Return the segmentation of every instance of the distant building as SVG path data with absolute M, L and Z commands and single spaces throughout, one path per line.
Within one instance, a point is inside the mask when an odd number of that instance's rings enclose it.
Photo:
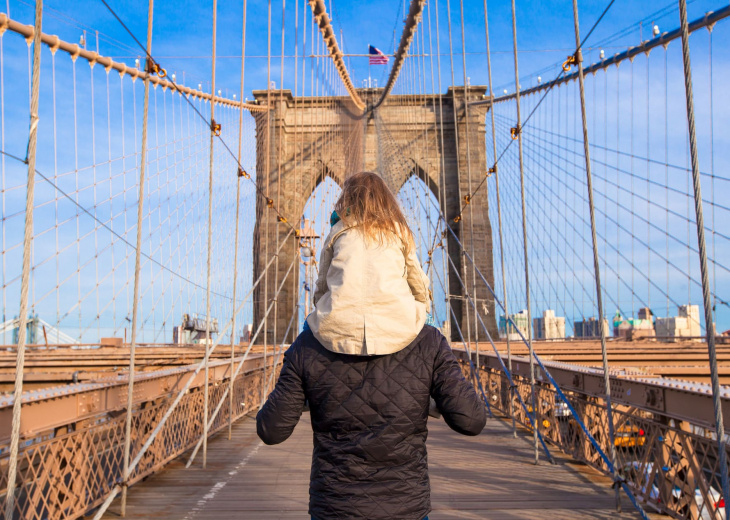
M 645 307 L 638 310 L 638 319 L 632 318 L 624 319 L 618 311 L 614 317 L 613 323 L 614 337 L 621 338 L 628 340 L 634 340 L 644 338 L 652 338 L 656 336 L 654 326 L 654 319 L 652 311 L 649 308 Z
M 591 317 L 586 320 L 574 322 L 574 333 L 576 338 L 600 338 L 601 332 L 600 334 L 599 321 L 592 317 Z M 604 318 L 603 321 L 607 336 L 609 331 L 608 326 L 608 320 Z
M 182 318 L 182 325 L 173 327 L 173 344 L 206 344 L 207 317 L 193 314 L 184 314 Z M 210 343 L 212 344 L 214 337 L 218 332 L 218 320 L 215 318 L 210 318 Z
M 75 344 L 79 342 L 42 319 L 36 314 L 31 314 L 26 321 L 26 344 L 51 344 L 55 345 L 62 344 Z M 17 317 L 0 324 L 0 333 L 4 339 L 6 333 L 12 333 L 12 341 L 14 345 L 19 343 L 20 320 Z
M 522 340 L 518 331 L 519 330 L 525 338 L 528 338 L 528 315 L 526 310 L 521 310 L 521 311 L 510 316 L 513 323 L 509 323 L 509 322 L 504 315 L 500 316 L 499 325 L 499 330 L 500 338 L 505 339 L 509 338 L 511 340 Z
M 702 334 L 700 324 L 699 305 L 686 305 L 679 307 L 679 316 L 664 318 L 658 318 L 656 322 L 656 335 L 663 341 L 674 341 L 678 338 L 694 338 L 699 341 Z
M 556 317 L 553 310 L 548 309 L 543 312 L 543 317 L 533 319 L 533 323 L 534 339 L 565 339 L 565 317 Z
M 250 342 L 252 338 L 253 326 L 252 324 L 245 324 L 243 327 L 242 331 L 242 335 L 240 337 L 240 343 L 248 343 Z

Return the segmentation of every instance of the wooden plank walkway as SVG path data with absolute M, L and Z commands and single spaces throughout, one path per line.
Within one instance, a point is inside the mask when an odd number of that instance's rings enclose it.
M 624 497 L 624 514 L 616 514 L 609 479 L 583 465 L 571 463 L 569 459 L 556 453 L 558 464 L 533 466 L 532 437 L 523 433 L 514 439 L 506 421 L 490 419 L 483 434 L 473 438 L 461 436 L 451 431 L 442 420 L 430 419 L 428 445 L 433 509 L 430 520 L 463 519 L 576 519 L 635 519 L 639 517 Z M 307 519 L 308 487 L 312 442 L 309 416 L 306 412 L 291 438 L 279 446 L 266 446 L 256 437 L 254 418 L 245 418 L 234 425 L 232 441 L 227 441 L 225 431 L 209 443 L 207 468 L 202 470 L 199 456 L 192 468 L 185 470 L 186 457 L 173 461 L 166 469 L 131 488 L 129 493 L 127 519 L 212 520 L 241 519 Z M 103 518 L 110 520 L 120 519 L 118 499 Z

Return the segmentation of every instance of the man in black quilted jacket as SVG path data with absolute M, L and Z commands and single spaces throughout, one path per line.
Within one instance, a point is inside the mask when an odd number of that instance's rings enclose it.
M 292 434 L 308 399 L 314 436 L 314 447 L 311 472 L 309 513 L 314 520 L 355 519 L 380 520 L 423 520 L 430 511 L 430 490 L 426 451 L 427 425 L 430 397 L 434 399 L 447 424 L 456 432 L 466 435 L 478 435 L 485 426 L 486 418 L 484 404 L 464 377 L 447 341 L 437 329 L 426 325 L 411 344 L 396 353 L 377 356 L 362 356 L 337 353 L 325 349 L 308 329 L 302 332 L 285 354 L 282 371 L 275 388 L 257 416 L 257 433 L 266 444 L 282 443 Z

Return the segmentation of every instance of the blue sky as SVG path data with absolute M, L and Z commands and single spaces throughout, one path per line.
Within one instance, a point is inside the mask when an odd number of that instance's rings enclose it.
M 209 82 L 211 70 L 211 42 L 212 2 L 175 2 L 159 0 L 155 3 L 153 53 L 164 67 L 177 73 L 179 82 L 185 73 L 185 82 L 190 85 Z M 521 76 L 525 78 L 564 59 L 574 41 L 571 1 L 517 1 L 517 26 Z M 114 56 L 131 65 L 141 51 L 99 0 L 47 0 L 46 7 L 45 30 L 69 41 L 78 41 L 83 27 L 87 27 L 87 46 L 95 48 L 94 29 L 101 32 L 99 48 L 102 54 Z M 394 33 L 400 38 L 404 8 L 403 2 L 378 0 L 365 3 L 337 0 L 329 3 L 337 34 L 342 31 L 346 53 L 365 54 L 369 43 L 386 52 L 392 52 Z M 617 0 L 587 43 L 588 48 L 626 29 L 626 33 L 604 47 L 608 55 L 648 38 L 652 21 L 663 31 L 679 26 L 675 2 L 642 2 L 631 0 Z M 240 59 L 230 57 L 241 55 L 242 2 L 218 2 L 218 57 L 217 85 L 231 95 L 239 89 Z M 514 82 L 510 2 L 490 2 L 489 11 L 495 90 L 510 87 Z M 267 2 L 248 1 L 247 56 L 264 56 L 247 60 L 247 91 L 266 88 L 267 56 Z M 486 84 L 485 38 L 482 0 L 464 0 L 465 40 L 467 52 L 467 69 L 472 84 Z M 138 0 L 111 1 L 110 4 L 141 42 L 145 42 L 147 2 Z M 301 41 L 303 12 L 310 13 L 306 1 L 286 2 L 285 29 L 285 51 L 288 56 L 294 54 L 295 4 L 299 9 L 299 32 Z M 461 60 L 460 3 L 452 0 L 451 10 L 456 77 L 462 78 Z M 282 5 L 281 1 L 272 3 L 272 57 L 278 58 L 281 54 Z M 581 27 L 584 35 L 608 3 L 591 1 L 580 4 Z M 368 75 L 367 58 L 357 57 L 348 59 L 354 83 L 359 86 Z M 10 17 L 32 24 L 32 2 L 10 2 Z M 711 0 L 689 1 L 689 20 L 694 19 L 724 4 Z M 442 54 L 448 54 L 447 11 L 446 0 L 439 1 Z M 384 80 L 387 67 L 372 67 L 372 77 Z M 272 60 L 272 79 L 279 79 L 279 59 Z M 286 59 L 285 66 L 288 76 L 294 59 Z M 670 7 L 663 16 L 649 16 L 666 7 Z M 555 73 L 551 69 L 542 74 L 544 80 Z M 293 79 L 287 78 L 284 87 L 293 87 Z M 431 1 L 428 8 L 435 9 L 435 2 Z
M 656 209 L 644 210 L 640 199 L 658 198 L 664 206 L 666 190 L 657 192 L 644 181 L 633 184 L 642 175 L 663 184 L 664 170 L 643 160 L 628 161 L 626 153 L 664 161 L 664 125 L 669 127 L 667 159 L 673 168 L 669 186 L 686 194 L 686 140 L 680 46 L 669 45 L 669 107 L 665 115 L 661 50 L 587 79 L 589 111 L 598 190 L 599 232 L 610 239 L 602 243 L 609 318 L 618 306 L 626 316 L 645 303 L 657 308 L 658 315 L 675 315 L 677 305 L 699 302 L 697 256 L 685 247 L 666 248 L 641 219 L 643 214 L 692 245 L 697 239 L 682 217 L 693 217 L 687 197 L 666 198 L 666 202 L 677 214 L 675 222 Z M 156 150 L 150 184 L 153 228 L 146 230 L 144 249 L 187 275 L 187 282 L 152 266 L 144 270 L 148 339 L 170 338 L 170 321 L 179 321 L 179 313 L 204 311 L 203 238 L 191 244 L 176 235 L 188 225 L 201 227 L 207 211 L 207 139 L 201 126 L 194 134 L 188 157 L 180 159 L 174 140 L 183 136 L 179 118 L 190 120 L 188 106 L 158 89 L 153 94 L 156 125 L 154 140 L 164 144 Z M 36 199 L 37 262 L 34 291 L 46 307 L 39 312 L 51 323 L 55 315 L 70 334 L 92 329 L 83 339 L 94 341 L 97 335 L 121 334 L 129 299 L 130 248 L 111 238 L 84 216 L 73 219 L 77 209 L 40 182 Z M 76 174 L 64 176 L 57 182 L 89 208 L 97 204 L 97 189 L 91 190 L 91 172 L 99 188 L 98 216 L 112 212 L 111 225 L 133 243 L 137 170 L 129 150 L 137 151 L 140 139 L 130 130 L 141 121 L 141 82 L 113 79 L 111 111 L 107 112 L 109 88 L 104 70 L 97 66 L 91 74 L 97 90 L 90 92 L 88 66 L 78 64 L 78 110 L 71 103 L 71 63 L 66 55 L 58 61 L 59 172 L 74 172 L 73 145 L 74 109 L 79 117 L 78 142 L 90 142 L 96 124 L 96 146 L 81 146 Z M 154 17 L 153 55 L 179 82 L 208 91 L 211 71 L 211 2 L 186 4 L 157 0 Z M 525 88 L 554 77 L 574 43 L 571 2 L 516 2 L 521 85 Z M 722 100 L 721 87 L 729 82 L 727 20 L 713 32 L 714 126 L 709 125 L 707 30 L 692 36 L 701 169 L 726 175 L 730 147 L 729 108 Z M 86 29 L 86 45 L 99 52 L 132 66 L 142 52 L 99 0 L 64 1 L 45 0 L 44 31 L 76 43 Z M 641 2 L 617 0 L 584 47 L 586 63 L 596 61 L 601 48 L 609 56 L 649 38 L 653 23 L 663 32 L 679 26 L 676 2 Z M 557 183 L 581 174 L 580 167 L 547 166 L 540 155 L 566 154 L 565 136 L 578 138 L 576 105 L 560 105 L 576 98 L 574 85 L 552 91 L 533 122 L 535 140 L 529 143 L 530 176 L 537 181 Z M 369 43 L 390 54 L 403 26 L 403 2 L 332 2 L 331 11 L 338 36 L 341 28 L 346 53 L 365 54 Z M 557 304 L 559 288 L 576 280 L 584 289 L 556 307 L 571 321 L 594 313 L 590 271 L 580 268 L 587 251 L 581 241 L 577 265 L 560 266 L 561 252 L 533 250 L 535 315 Z M 4 36 L 5 105 L 5 150 L 23 157 L 27 140 L 27 46 L 17 35 Z M 17 312 L 19 250 L 25 171 L 7 159 L 7 192 L 3 199 L 3 240 L 8 249 L 3 258 L 3 309 L 10 316 Z M 217 89 L 228 98 L 239 92 L 242 3 L 219 2 Z M 267 86 L 267 2 L 248 2 L 245 97 Z M 489 11 L 495 92 L 514 91 L 510 3 L 491 1 Z M 225 160 L 216 194 L 221 250 L 214 273 L 216 290 L 228 294 L 232 251 L 229 225 L 233 214 L 233 190 L 224 170 L 233 167 L 224 153 L 216 159 Z M 466 68 L 470 84 L 487 84 L 483 1 L 464 1 Z M 460 2 L 450 2 L 454 54 L 450 58 L 446 0 L 438 1 L 443 91 L 451 84 L 450 61 L 453 56 L 455 84 L 463 83 Z M 284 45 L 284 87 L 293 89 L 294 52 L 303 53 L 304 14 L 311 15 L 305 0 L 286 2 Z M 44 50 L 39 169 L 47 173 L 53 170 L 50 98 L 48 49 Z M 146 1 L 109 2 L 141 42 L 146 39 Z M 555 202 L 536 187 L 528 196 L 535 200 L 533 240 L 559 237 L 567 247 L 570 237 L 539 218 L 540 206 Z M 282 2 L 272 3 L 271 78 L 280 86 Z M 514 146 L 503 162 L 505 181 L 505 211 L 519 214 Z M 507 267 L 512 294 L 520 294 L 520 244 L 517 227 L 504 247 L 512 260 Z M 238 294 L 245 293 L 251 282 L 251 221 L 244 222 L 240 261 L 248 266 Z M 585 36 L 608 2 L 581 3 L 581 30 Z M 6 6 L 11 18 L 32 25 L 34 12 L 30 2 L 13 1 Z M 368 75 L 367 57 L 346 58 L 354 82 L 358 87 Z M 727 201 L 729 183 L 710 184 L 704 176 L 705 200 Z M 689 1 L 689 20 L 725 5 L 716 0 Z M 563 196 L 556 218 L 570 214 L 571 224 L 584 225 L 585 218 L 570 213 L 579 198 Z M 623 212 L 616 226 L 602 213 L 616 214 L 616 199 L 625 206 L 637 203 L 637 217 L 627 220 Z M 727 302 L 730 274 L 719 268 L 712 284 Z M 430 11 L 434 37 L 425 44 L 436 48 L 436 0 L 430 0 L 424 18 L 424 28 Z M 514 117 L 512 105 L 499 107 L 497 124 L 506 128 Z M 220 109 L 225 134 L 235 127 L 236 113 Z M 730 327 L 730 307 L 718 306 L 720 331 Z M 719 238 L 717 259 L 723 262 L 730 252 L 730 241 Z M 83 299 L 84 313 L 74 324 L 62 315 L 79 312 L 72 304 Z M 637 197 L 629 203 L 613 185 L 630 185 Z M 231 306 L 223 300 L 214 303 L 214 316 L 228 316 Z M 383 85 L 389 67 L 373 67 L 371 76 Z M 713 225 L 727 236 L 724 218 L 730 215 L 721 211 Z M 48 241 L 57 220 L 64 221 L 56 244 Z M 552 119 L 563 110 L 570 112 L 572 126 Z M 634 242 L 616 228 L 642 230 Z M 660 280 L 658 288 L 647 285 L 643 270 Z M 646 255 L 640 241 L 646 239 L 659 254 Z M 665 274 L 664 251 L 678 269 Z M 632 279 L 637 295 L 632 295 L 618 280 Z M 618 245 L 631 261 L 616 258 L 611 245 Z M 629 83 L 633 86 L 636 108 L 629 108 Z M 255 198 L 249 186 L 243 196 L 249 207 Z M 298 8 L 299 38 L 295 44 L 295 4 Z M 253 136 L 253 123 L 248 117 L 243 133 Z M 119 116 L 116 105 L 122 98 L 128 110 Z M 307 25 L 307 55 L 311 54 L 311 27 Z M 250 305 L 238 323 L 250 322 Z M 110 279 L 105 277 L 107 263 L 115 265 Z M 555 130 L 563 141 L 546 135 L 544 130 Z M 244 150 L 246 160 L 253 161 L 255 150 Z M 500 151 L 509 141 L 506 133 L 500 137 Z M 528 110 L 536 101 L 534 95 L 524 101 Z M 77 242 L 89 250 L 76 255 Z M 334 186 L 322 186 L 320 192 L 335 192 Z M 113 302 L 101 319 L 94 316 Z M 83 272 L 75 276 L 72 270 L 83 264 Z M 619 140 L 614 128 L 620 124 L 623 129 Z M 315 45 L 321 45 L 321 36 L 315 32 Z M 580 189 L 580 182 L 562 187 Z M 682 273 L 686 266 L 694 281 Z M 402 83 L 395 92 L 408 90 Z

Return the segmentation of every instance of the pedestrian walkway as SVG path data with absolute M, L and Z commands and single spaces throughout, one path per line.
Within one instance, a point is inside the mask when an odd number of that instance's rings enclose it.
M 450 430 L 442 420 L 429 419 L 428 447 L 433 509 L 430 520 L 463 519 L 554 519 L 558 520 L 639 518 L 625 498 L 624 514 L 617 514 L 614 507 L 614 496 L 609 479 L 586 467 L 556 453 L 557 465 L 542 463 L 535 468 L 530 436 L 523 433 L 513 438 L 508 422 L 490 418 L 483 433 L 473 438 L 458 435 Z M 309 415 L 305 413 L 291 438 L 279 446 L 266 446 L 256 437 L 254 418 L 245 418 L 234 425 L 232 441 L 227 441 L 225 431 L 209 442 L 207 469 L 200 469 L 200 455 L 195 463 L 197 470 L 185 470 L 185 457 L 172 462 L 162 471 L 130 489 L 127 516 L 133 519 L 179 520 L 278 519 L 307 519 L 308 491 L 312 439 Z M 119 519 L 118 499 L 103 518 Z

